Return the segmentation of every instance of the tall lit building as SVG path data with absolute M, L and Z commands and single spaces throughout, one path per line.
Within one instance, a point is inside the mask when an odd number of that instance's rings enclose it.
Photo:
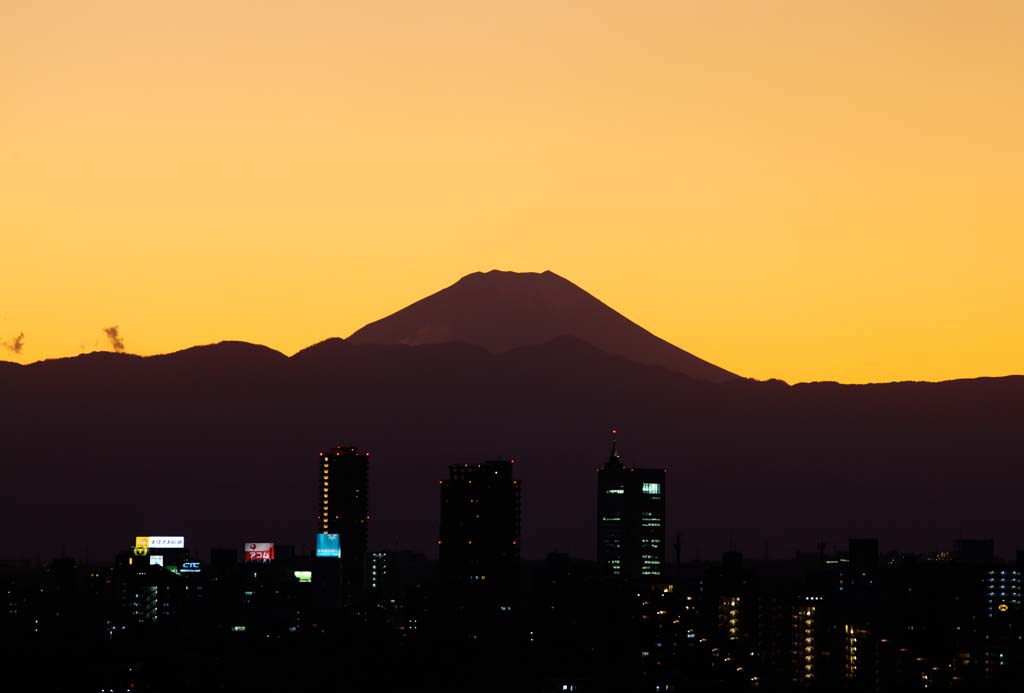
M 608 460 L 598 472 L 597 522 L 598 538 L 597 557 L 603 572 L 608 575 L 631 578 L 656 578 L 662 576 L 665 558 L 665 470 L 625 467 L 617 450 L 617 442 L 613 431 L 612 449 Z
M 382 590 L 387 582 L 389 557 L 387 552 L 378 551 L 371 553 L 369 559 L 369 586 L 371 590 Z
M 984 637 L 980 655 L 984 677 L 988 680 L 1021 680 L 1022 670 L 1020 640 L 1020 621 L 1022 590 L 1022 572 L 1014 565 L 992 564 L 982 577 L 985 597 L 985 618 L 981 626 Z
M 814 686 L 819 677 L 821 651 L 820 634 L 821 627 L 819 613 L 821 597 L 815 596 L 805 596 L 793 604 L 791 611 L 792 628 L 791 633 L 791 684 L 802 687 Z M 856 640 L 851 643 L 848 639 L 845 644 L 856 653 Z
M 454 465 L 449 467 L 449 479 L 440 482 L 441 500 L 441 518 L 439 552 L 442 579 L 447 585 L 475 589 L 497 595 L 513 593 L 518 584 L 520 549 L 520 481 L 513 478 L 513 461 L 497 460 L 473 465 Z
M 343 584 L 349 594 L 361 592 L 365 586 L 368 539 L 368 469 L 369 453 L 359 451 L 357 447 L 339 446 L 320 454 L 321 495 L 320 534 L 338 534 Z

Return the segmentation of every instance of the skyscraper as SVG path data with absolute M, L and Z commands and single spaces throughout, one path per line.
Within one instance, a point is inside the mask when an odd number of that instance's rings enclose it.
M 597 525 L 598 529 L 597 558 L 603 572 L 611 576 L 631 578 L 654 578 L 662 576 L 665 554 L 665 470 L 625 467 L 617 450 L 616 431 L 613 431 L 612 447 L 608 461 L 598 471 Z
M 368 541 L 368 467 L 369 453 L 360 453 L 357 447 L 339 446 L 321 454 L 321 513 L 319 530 L 321 534 L 337 534 L 339 538 L 343 584 L 348 595 L 357 594 L 364 590 Z
M 518 582 L 520 550 L 520 481 L 513 478 L 513 461 L 497 460 L 474 465 L 454 465 L 449 467 L 449 479 L 440 482 L 441 498 L 441 518 L 439 552 L 442 579 L 447 585 L 474 588 L 478 591 L 498 595 L 506 595 L 514 592 Z

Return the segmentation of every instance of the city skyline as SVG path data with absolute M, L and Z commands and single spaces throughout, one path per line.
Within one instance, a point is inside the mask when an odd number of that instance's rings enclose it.
M 697 532 L 666 523 L 666 470 L 625 466 L 618 450 L 619 430 L 610 430 L 611 452 L 594 477 L 596 496 L 592 519 L 596 551 L 577 557 L 592 562 L 602 577 L 626 581 L 657 581 L 668 578 L 676 565 L 710 562 L 689 544 Z M 515 460 L 496 460 L 448 465 L 449 478 L 438 481 L 441 502 L 435 551 L 426 551 L 424 557 L 449 565 L 447 576 L 442 568 L 442 580 L 459 589 L 468 589 L 491 573 L 491 587 L 519 580 L 508 575 L 521 559 L 521 480 L 513 479 Z M 358 598 L 371 585 L 374 557 L 396 551 L 418 552 L 395 538 L 374 541 L 369 511 L 369 451 L 361 450 L 349 441 L 316 454 L 315 507 L 309 543 L 283 543 L 271 527 L 257 543 L 239 538 L 247 562 L 273 562 L 275 545 L 284 549 L 286 556 L 337 560 L 345 597 Z M 968 538 L 962 533 L 925 549 L 909 552 L 898 546 L 883 546 L 878 538 L 849 537 L 849 561 L 855 566 L 876 571 L 880 555 L 899 562 L 911 558 L 934 562 L 963 561 L 978 565 L 1024 558 L 1024 547 L 998 545 L 992 538 Z M 135 534 L 133 547 L 121 549 L 125 558 L 132 553 L 137 557 L 168 549 L 179 562 L 187 559 L 186 547 L 193 548 L 194 535 L 172 534 L 180 528 L 163 524 L 159 527 L 134 527 L 138 530 L 173 532 L 163 535 Z M 800 556 L 839 554 L 839 544 L 820 541 L 814 546 L 795 544 L 775 548 L 773 554 L 765 544 L 764 553 L 753 560 L 769 561 L 801 560 Z M 726 543 L 713 549 L 727 564 L 731 557 L 741 557 L 732 533 Z M 548 545 L 532 552 L 531 560 L 562 553 Z M 215 555 L 229 549 L 202 539 L 196 544 Z M 667 532 L 674 533 L 673 558 L 668 557 Z M 63 549 L 53 560 L 70 558 Z M 502 580 L 493 577 L 504 572 Z
M 529 562 L 491 552 L 442 556 L 439 562 L 407 551 L 373 551 L 367 592 L 342 590 L 344 574 L 338 555 L 298 553 L 293 546 L 246 542 L 241 561 L 238 546 L 197 553 L 182 536 L 139 536 L 110 563 L 66 556 L 43 563 L 0 563 L 0 632 L 10 637 L 15 661 L 27 666 L 59 652 L 65 665 L 39 679 L 59 691 L 93 681 L 130 690 L 170 690 L 197 678 L 222 690 L 253 690 L 224 659 L 248 660 L 264 647 L 275 653 L 274 665 L 259 674 L 267 691 L 298 687 L 388 690 L 439 680 L 444 690 L 519 690 L 566 691 L 675 690 L 696 687 L 703 691 L 797 690 L 905 691 L 914 690 L 1014 691 L 1023 674 L 1019 635 L 1024 550 L 1009 562 L 995 558 L 991 540 L 958 540 L 954 550 L 928 556 L 880 551 L 877 538 L 849 538 L 846 550 L 800 552 L 786 560 L 753 560 L 732 549 L 713 559 L 671 563 L 659 576 L 608 576 L 599 563 L 556 552 Z M 494 484 L 480 494 L 457 492 L 458 511 L 484 542 L 507 537 L 510 526 L 498 517 L 513 507 Z M 485 465 L 459 466 L 479 480 L 496 474 Z M 481 515 L 499 511 L 481 524 L 465 514 L 479 499 Z M 189 666 L 176 666 L 167 653 L 180 653 Z M 320 666 L 326 647 L 337 667 Z M 441 517 L 451 513 L 442 490 Z M 502 670 L 512 654 L 517 666 Z
M 345 442 L 317 455 L 309 513 L 318 532 L 315 551 L 260 540 L 198 551 L 181 535 L 138 535 L 109 561 L 63 556 L 46 562 L 0 561 L 0 632 L 12 638 L 19 663 L 57 652 L 68 666 L 41 678 L 57 690 L 87 681 L 117 682 L 126 690 L 170 690 L 195 677 L 222 690 L 252 689 L 253 682 L 231 680 L 224 659 L 249 658 L 262 646 L 275 653 L 274 666 L 261 673 L 259 682 L 269 689 L 342 687 L 346 690 L 393 690 L 432 681 L 443 690 L 487 690 L 598 691 L 642 690 L 799 691 L 1016 690 L 1024 670 L 1019 635 L 1024 549 L 1009 562 L 996 556 L 992 539 L 957 539 L 952 550 L 926 555 L 881 550 L 878 538 L 852 537 L 840 548 L 798 552 L 782 560 L 752 559 L 731 548 L 712 560 L 664 560 L 664 470 L 626 467 L 617 451 L 617 430 L 613 430 L 609 460 L 595 472 L 597 560 L 552 551 L 542 560 L 522 561 L 519 551 L 522 490 L 511 459 L 451 465 L 438 487 L 438 557 L 392 548 L 366 553 L 368 453 Z M 338 667 L 312 666 L 318 648 L 329 648 Z M 181 652 L 189 667 L 167 664 L 169 651 Z M 512 656 L 517 664 L 496 676 L 496 668 Z M 87 638 L 105 643 L 93 651 Z

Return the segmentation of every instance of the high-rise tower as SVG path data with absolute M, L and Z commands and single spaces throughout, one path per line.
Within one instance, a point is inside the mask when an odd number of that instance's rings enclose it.
M 513 463 L 504 459 L 472 465 L 452 465 L 449 469 L 449 479 L 440 481 L 441 499 L 441 519 L 439 553 L 442 578 L 445 584 L 495 595 L 513 594 L 518 583 L 520 548 L 520 481 L 513 478 Z
M 662 576 L 665 557 L 665 470 L 624 467 L 617 449 L 617 432 L 613 430 L 612 447 L 608 461 L 598 470 L 597 507 L 597 558 L 603 572 L 611 576 L 631 578 L 656 578 Z
M 343 586 L 349 595 L 361 593 L 365 586 L 366 565 L 368 544 L 368 469 L 369 453 L 359 451 L 357 447 L 339 446 L 321 453 L 320 467 L 322 492 L 319 533 L 324 534 L 337 534 L 339 539 Z
M 615 576 L 623 575 L 625 568 L 623 564 L 625 544 L 626 490 L 628 480 L 626 471 L 617 450 L 616 431 L 612 431 L 613 436 L 611 452 L 608 460 L 598 472 L 597 522 L 598 532 L 597 560 L 604 573 Z

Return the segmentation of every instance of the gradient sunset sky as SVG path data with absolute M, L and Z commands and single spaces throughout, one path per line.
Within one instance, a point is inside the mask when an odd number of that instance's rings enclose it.
M 102 328 L 117 324 L 130 352 L 152 354 L 231 338 L 264 344 L 288 353 L 331 336 L 343 336 L 476 270 L 556 271 L 661 337 L 734 372 L 750 377 L 859 382 L 1024 373 L 1024 3 L 1019 0 L 699 0 L 613 2 L 460 0 L 119 2 L 2 0 L 0 9 L 0 342 L 25 333 L 21 354 L 0 346 L 0 360 L 27 362 L 109 348 Z

